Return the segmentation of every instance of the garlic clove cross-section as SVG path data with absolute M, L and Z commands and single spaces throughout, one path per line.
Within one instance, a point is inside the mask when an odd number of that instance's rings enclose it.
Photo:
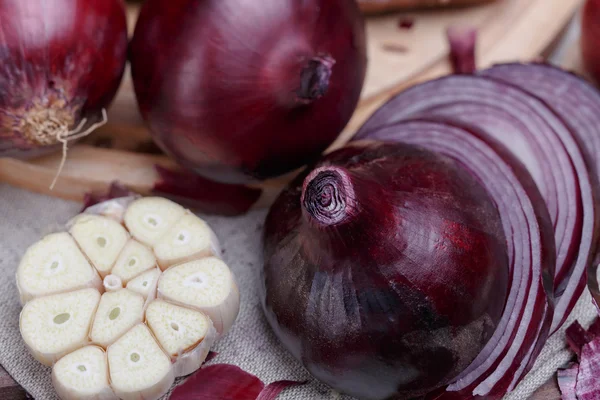
M 23 338 L 32 355 L 39 361 L 45 365 L 51 365 L 64 355 L 86 345 L 89 341 L 88 335 L 92 321 L 100 299 L 100 293 L 95 289 L 89 288 L 76 291 L 36 298 L 28 302 L 24 307 L 20 316 L 20 327 Z
M 151 247 L 187 212 L 184 208 L 177 204 L 167 199 L 156 197 L 147 197 L 135 201 L 130 205 L 125 213 L 124 221 L 127 228 L 134 238 L 146 245 Z
M 143 296 L 147 300 L 151 301 L 155 298 L 155 294 L 158 280 L 161 272 L 158 268 L 154 268 L 154 269 L 147 271 L 130 281 L 126 286 L 126 288 Z
M 144 307 L 145 300 L 141 295 L 126 289 L 122 289 L 115 292 L 107 292 L 102 295 L 92 327 L 90 337 L 93 343 L 106 348 L 134 326 L 143 321 Z
M 208 225 L 189 211 L 167 199 L 126 197 L 95 205 L 69 221 L 65 232 L 48 235 L 27 250 L 18 267 L 16 281 L 23 307 L 20 318 L 21 335 L 31 354 L 44 365 L 53 366 L 52 381 L 61 400 L 111 400 L 116 399 L 155 400 L 168 392 L 176 377 L 188 375 L 200 368 L 215 341 L 231 327 L 239 311 L 239 292 L 233 275 L 225 263 L 218 258 L 220 252 L 217 237 Z
M 109 274 L 117 258 L 127 242 L 129 235 L 122 225 L 111 218 L 87 214 L 81 214 L 73 220 L 70 232 L 82 250 L 90 260 L 102 278 Z
M 228 331 L 238 315 L 240 298 L 238 289 L 232 273 L 223 261 L 215 257 L 208 257 L 172 267 L 165 271 L 161 276 L 158 283 L 158 297 L 180 305 L 191 307 L 202 311 L 211 318 L 217 331 L 221 335 Z
M 146 322 L 162 347 L 175 362 L 174 367 L 176 376 L 182 376 L 190 374 L 200 368 L 216 338 L 216 331 L 210 318 L 201 312 L 187 308 L 181 307 L 159 299 L 151 302 L 146 310 Z
M 154 247 L 154 252 L 158 260 L 158 264 L 163 271 L 173 265 L 213 255 L 219 255 L 218 243 L 216 236 L 212 230 L 203 220 L 192 214 L 188 213 L 166 232 Z
M 101 279 L 89 263 L 71 236 L 63 232 L 48 235 L 38 242 L 29 247 L 20 262 L 17 272 L 17 284 L 22 305 L 35 297 L 43 296 L 90 287 L 100 289 L 102 285 Z
M 142 399 L 147 400 L 154 400 L 160 398 L 170 387 L 174 381 L 174 374 L 171 361 L 158 344 L 145 324 L 138 324 L 109 347 L 107 351 L 111 383 L 114 391 L 121 399 L 134 400 Z
M 114 275 L 118 276 L 125 285 L 132 279 L 144 272 L 156 266 L 156 259 L 151 249 L 133 239 L 130 239 L 119 256 L 111 272 Z
M 109 383 L 108 374 L 108 365 L 105 351 L 99 347 L 90 345 L 79 349 L 61 358 L 54 366 L 52 372 L 52 381 L 56 391 L 60 398 L 64 400 L 114 400 L 118 399 L 111 388 Z

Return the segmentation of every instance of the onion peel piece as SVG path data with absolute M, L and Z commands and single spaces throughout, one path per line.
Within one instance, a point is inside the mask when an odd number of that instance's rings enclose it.
M 600 369 L 600 337 L 597 337 L 590 342 L 584 345 L 581 351 L 581 355 L 580 360 L 575 391 L 578 400 L 597 400 L 600 396 L 600 377 L 599 373 Z
M 577 377 L 579 370 L 579 365 L 576 363 L 571 363 L 567 368 L 563 369 L 559 369 L 557 373 L 557 382 L 562 395 L 561 398 L 563 400 L 578 400 L 576 393 L 576 389 Z
M 236 366 L 229 364 L 216 364 L 202 368 L 192 375 L 181 384 L 176 387 L 169 398 L 171 400 L 207 400 L 224 399 L 247 400 L 273 400 L 284 390 L 289 387 L 305 384 L 305 381 L 301 382 L 285 380 L 274 382 L 266 386 L 258 377 L 247 372 Z
M 232 216 L 246 213 L 258 200 L 262 194 L 262 189 L 254 188 L 239 184 L 227 184 L 213 181 L 186 170 L 172 170 L 159 166 L 154 167 L 161 178 L 154 184 L 153 193 L 166 197 L 203 212 Z
M 453 68 L 454 73 L 461 74 L 470 74 L 476 72 L 476 53 L 477 29 L 472 27 L 452 26 L 447 29 L 446 32 L 450 48 L 449 58 Z

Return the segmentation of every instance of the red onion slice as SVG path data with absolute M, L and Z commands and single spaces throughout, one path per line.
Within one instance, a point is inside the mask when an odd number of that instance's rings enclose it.
M 556 295 L 566 292 L 570 295 L 558 304 L 552 327 L 553 332 L 561 326 L 583 289 L 582 278 L 586 267 L 590 261 L 595 242 L 593 236 L 596 216 L 591 180 L 584 157 L 572 131 L 555 112 L 539 99 L 512 85 L 495 79 L 478 76 L 454 75 L 417 85 L 396 96 L 374 114 L 357 133 L 356 139 L 367 137 L 372 130 L 384 125 L 416 116 L 442 116 L 481 129 L 509 148 L 526 166 L 540 189 L 548 207 L 553 222 L 557 251 L 557 265 L 555 279 Z M 570 279 L 572 275 L 576 276 L 575 282 Z
M 492 398 L 501 398 L 515 383 L 513 376 L 523 377 L 541 350 L 547 336 L 552 314 L 551 302 L 547 297 L 552 298 L 552 281 L 555 253 L 550 218 L 542 198 L 533 181 L 523 167 L 508 151 L 488 137 L 474 130 L 470 131 L 445 123 L 414 120 L 394 124 L 360 135 L 368 139 L 408 143 L 421 146 L 454 158 L 473 173 L 488 191 L 497 204 L 507 236 L 512 280 L 503 316 L 492 338 L 472 363 L 446 390 L 459 391 L 466 396 L 477 395 L 486 395 Z
M 598 206 L 598 192 L 600 172 L 600 92 L 583 79 L 571 73 L 547 64 L 502 64 L 482 72 L 486 76 L 516 84 L 541 99 L 568 123 L 585 157 L 586 162 L 591 172 L 592 184 L 592 189 L 595 193 L 596 207 Z M 578 262 L 572 272 L 573 279 L 569 280 L 562 294 L 562 298 L 557 307 L 557 313 L 567 314 L 577 301 L 585 283 L 585 272 L 583 263 Z M 587 242 L 597 243 L 598 220 L 599 216 L 597 212 L 593 214 L 586 212 L 581 242 Z M 592 292 L 596 294 L 600 293 L 596 279 L 589 279 L 588 283 Z M 595 278 L 598 261 L 590 264 L 592 270 L 589 276 Z M 584 207 L 590 209 L 593 205 L 587 204 L 584 199 Z M 580 248 L 580 253 L 586 250 Z

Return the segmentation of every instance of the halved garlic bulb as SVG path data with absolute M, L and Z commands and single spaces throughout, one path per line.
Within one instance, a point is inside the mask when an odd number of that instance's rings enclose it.
M 96 215 L 89 210 L 71 220 L 67 232 L 49 235 L 30 247 L 21 260 L 16 277 L 21 300 L 25 304 L 20 317 L 21 334 L 33 356 L 46 365 L 54 365 L 52 380 L 61 399 L 157 399 L 167 392 L 175 377 L 190 374 L 201 366 L 217 336 L 230 328 L 239 311 L 239 293 L 233 276 L 226 265 L 213 255 L 219 254 L 216 238 L 206 223 L 182 207 L 166 199 L 153 197 L 114 203 L 121 207 L 116 218 L 115 207 L 98 206 L 93 209 L 110 212 L 110 216 Z M 162 282 L 162 299 L 156 299 L 158 283 Z
M 61 358 L 54 366 L 52 373 L 52 381 L 56 391 L 60 398 L 66 400 L 112 400 L 117 398 L 109 384 L 108 373 L 108 365 L 105 351 L 101 348 L 91 345 L 79 349 Z
M 115 342 L 107 350 L 111 384 L 114 391 L 121 398 L 126 400 L 130 399 L 135 400 L 140 399 L 151 400 L 160 398 L 170 387 L 174 381 L 174 374 L 171 362 L 163 350 L 158 344 L 145 324 L 138 324 Z
M 88 335 L 91 323 L 100 299 L 100 293 L 95 289 L 89 288 L 76 291 L 41 297 L 32 300 L 25 305 L 20 316 L 20 323 L 21 333 L 26 344 L 34 357 L 45 365 L 51 365 L 64 355 L 84 346 L 89 342 Z
M 168 269 L 161 276 L 158 283 L 158 297 L 179 304 L 195 308 L 207 314 L 212 320 L 219 334 L 227 332 L 235 320 L 239 311 L 239 291 L 232 273 L 223 261 L 215 257 L 208 257 L 178 265 Z
M 97 272 L 92 267 L 71 236 L 67 233 L 55 233 L 45 237 L 40 241 L 30 246 L 22 258 L 17 271 L 17 284 L 22 305 L 36 297 L 90 287 L 99 289 L 103 286 Z

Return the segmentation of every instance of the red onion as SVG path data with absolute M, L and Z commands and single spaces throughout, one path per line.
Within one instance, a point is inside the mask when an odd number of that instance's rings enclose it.
M 508 298 L 501 321 L 492 338 L 471 364 L 447 388 L 447 392 L 437 398 L 455 398 L 451 393 L 459 390 L 459 398 L 477 395 L 492 399 L 499 399 L 508 391 L 512 390 L 529 370 L 545 343 L 552 318 L 552 279 L 556 259 L 550 217 L 539 192 L 531 177 L 508 150 L 474 128 L 462 129 L 455 124 L 426 121 L 406 121 L 369 133 L 370 139 L 416 144 L 452 157 L 458 160 L 472 172 L 485 187 L 495 201 L 501 215 L 508 242 L 512 278 Z
M 55 148 L 60 141 L 70 140 L 85 133 L 92 123 L 102 119 L 104 111 L 115 95 L 121 80 L 126 61 L 127 43 L 127 33 L 125 9 L 122 0 L 1 0 L 0 5 L 0 62 L 2 66 L 0 73 L 0 125 L 0 156 L 25 157 L 40 154 Z
M 265 229 L 263 304 L 267 318 L 281 342 L 317 378 L 343 392 L 367 399 L 404 398 L 419 396 L 453 383 L 447 390 L 458 390 L 461 397 L 479 394 L 499 398 L 525 374 L 547 337 L 551 316 L 552 279 L 555 253 L 551 222 L 542 198 L 529 175 L 513 157 L 488 138 L 444 123 L 415 121 L 371 131 L 369 139 L 411 143 L 407 144 L 356 144 L 326 156 L 312 172 L 301 175 L 275 202 L 267 218 Z M 502 283 L 506 279 L 509 286 L 507 296 Z
M 131 46 L 132 74 L 140 110 L 159 146 L 185 166 L 206 177 L 228 183 L 239 183 L 276 176 L 294 169 L 317 157 L 331 144 L 347 123 L 357 104 L 365 75 L 366 62 L 363 20 L 354 0 L 275 0 L 253 1 L 221 0 L 149 0 L 143 5 Z
M 581 43 L 584 62 L 587 69 L 592 76 L 600 83 L 600 0 L 588 0 L 583 10 Z
M 596 244 L 596 220 L 594 188 L 585 158 L 575 134 L 576 129 L 571 127 L 545 103 L 511 84 L 487 77 L 455 75 L 424 83 L 408 89 L 391 100 L 378 110 L 357 133 L 357 139 L 371 137 L 371 132 L 384 125 L 416 116 L 441 116 L 485 131 L 511 150 L 527 168 L 542 193 L 553 221 L 557 252 L 557 265 L 555 278 L 556 296 L 567 293 L 564 299 L 559 299 L 554 316 L 552 332 L 560 327 L 570 312 L 585 286 L 585 272 L 593 257 Z
M 558 286 L 556 296 L 560 297 L 556 306 L 554 326 L 555 330 L 561 324 L 575 305 L 585 286 L 586 280 L 586 267 L 590 268 L 588 284 L 593 294 L 600 294 L 596 278 L 597 274 L 598 254 L 594 263 L 589 259 L 585 262 L 585 255 L 597 253 L 598 231 L 600 212 L 599 214 L 600 140 L 598 129 L 600 122 L 600 92 L 593 87 L 589 83 L 573 74 L 547 64 L 503 64 L 482 72 L 482 74 L 517 85 L 539 98 L 555 112 L 567 124 L 579 149 L 584 157 L 585 164 L 589 172 L 590 181 L 579 179 L 581 189 L 583 210 L 583 222 L 577 262 L 570 269 L 566 269 L 562 284 Z

